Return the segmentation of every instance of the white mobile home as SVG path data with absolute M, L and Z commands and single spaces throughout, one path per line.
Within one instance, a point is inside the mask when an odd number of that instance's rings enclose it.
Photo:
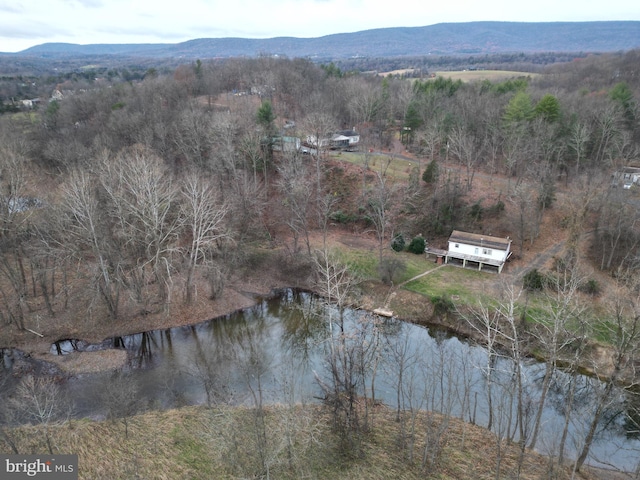
M 489 265 L 497 268 L 499 274 L 502 270 L 504 264 L 511 254 L 510 248 L 512 240 L 508 238 L 495 237 L 487 235 L 468 233 L 454 230 L 451 235 L 448 242 L 448 249 L 445 259 L 445 264 L 453 260 L 461 261 L 464 268 L 470 263 L 473 265 L 477 264 L 480 271 L 484 265 Z
M 620 169 L 613 174 L 612 182 L 612 186 L 615 187 L 622 185 L 623 189 L 630 189 L 631 186 L 640 184 L 640 167 L 634 166 L 625 166 Z

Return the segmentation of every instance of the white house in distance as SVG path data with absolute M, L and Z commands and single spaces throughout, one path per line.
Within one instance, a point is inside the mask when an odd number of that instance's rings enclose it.
M 360 135 L 354 130 L 344 130 L 333 134 L 329 137 L 321 138 L 318 140 L 315 135 L 310 135 L 306 137 L 306 144 L 318 149 L 330 148 L 336 150 L 352 150 L 356 149 L 360 141 Z
M 338 135 L 342 137 L 346 137 L 348 140 L 347 148 L 352 149 L 356 148 L 358 145 L 360 140 L 360 136 L 355 129 L 350 130 L 345 130 L 338 132 Z
M 502 270 L 504 264 L 511 254 L 510 248 L 512 240 L 509 237 L 505 238 L 463 232 L 454 230 L 451 235 L 448 242 L 448 250 L 445 256 L 445 263 L 449 263 L 452 260 L 462 261 L 462 266 L 467 267 L 468 263 L 477 264 L 480 271 L 484 266 L 489 265 L 497 268 L 499 274 Z
M 632 185 L 640 185 L 640 167 L 636 166 L 625 166 L 620 169 L 613 174 L 612 182 L 612 186 L 616 187 L 620 185 L 625 189 L 630 189 Z

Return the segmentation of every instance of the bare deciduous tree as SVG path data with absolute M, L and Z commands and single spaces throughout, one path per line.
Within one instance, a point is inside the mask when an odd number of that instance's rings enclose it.
M 95 193 L 96 181 L 92 176 L 82 170 L 76 170 L 71 172 L 67 182 L 63 187 L 64 198 L 62 203 L 64 212 L 67 218 L 67 235 L 71 241 L 64 244 L 74 250 L 75 254 L 82 258 L 82 249 L 86 248 L 90 250 L 95 260 L 96 272 L 94 276 L 94 284 L 104 301 L 110 316 L 114 319 L 118 317 L 119 299 L 121 288 L 120 267 L 113 258 L 111 245 L 103 221 L 107 213 L 102 211 Z
M 521 453 L 519 458 L 518 469 L 522 468 L 526 444 L 529 434 L 529 418 L 530 410 L 525 396 L 524 381 L 522 369 L 523 350 L 522 341 L 516 309 L 517 302 L 522 293 L 522 289 L 508 284 L 503 286 L 504 296 L 495 307 L 489 308 L 481 304 L 471 317 L 466 317 L 469 324 L 473 329 L 482 335 L 488 349 L 488 358 L 486 370 L 489 410 L 489 425 L 496 433 L 498 452 L 495 478 L 499 478 L 502 460 L 500 452 L 504 441 L 517 438 Z M 502 344 L 509 352 L 507 356 L 511 368 L 511 372 L 499 372 L 496 368 L 498 358 L 503 355 L 498 348 Z M 505 379 L 506 383 L 501 382 L 503 393 L 498 399 L 494 399 L 492 385 L 501 378 Z
M 132 281 L 136 286 L 139 301 L 145 303 L 147 299 L 142 292 L 149 282 L 148 269 L 157 285 L 159 297 L 167 309 L 171 301 L 172 267 L 172 254 L 174 250 L 174 242 L 178 235 L 182 220 L 178 213 L 177 190 L 161 160 L 144 147 L 134 147 L 119 154 L 116 159 L 105 159 L 101 165 L 101 184 L 109 198 L 112 209 L 109 213 L 113 220 L 115 238 L 122 247 L 130 252 L 128 269 L 132 274 Z
M 630 296 L 628 288 L 622 288 L 610 307 L 610 323 L 608 323 L 613 350 L 610 365 L 606 372 L 601 372 L 605 380 L 601 388 L 597 391 L 586 434 L 583 440 L 581 450 L 574 464 L 574 470 L 579 471 L 586 460 L 590 451 L 601 421 L 609 405 L 614 401 L 615 395 L 619 382 L 624 382 L 624 390 L 631 391 L 637 387 L 637 353 L 640 346 L 640 310 L 637 296 Z M 626 278 L 632 282 L 628 286 L 637 293 L 637 276 L 633 273 Z M 601 370 L 600 366 L 595 366 L 597 372 Z
M 370 193 L 367 197 L 368 217 L 373 224 L 375 229 L 378 241 L 379 255 L 379 260 L 382 261 L 383 257 L 384 248 L 390 221 L 390 209 L 392 208 L 393 192 L 386 175 L 386 169 L 391 161 L 390 159 L 385 168 L 384 166 L 381 172 L 376 172 L 376 183 L 372 188 Z
M 50 454 L 54 455 L 54 448 L 50 431 L 51 426 L 63 423 L 68 419 L 70 412 L 69 405 L 62 392 L 55 378 L 40 376 L 29 375 L 24 377 L 16 389 L 15 394 L 10 400 L 13 404 L 13 408 L 18 417 L 19 421 L 41 425 L 44 429 L 47 448 Z
M 481 154 L 481 143 L 462 125 L 456 125 L 452 130 L 449 135 L 448 143 L 451 154 L 455 156 L 461 164 L 465 166 L 467 175 L 466 186 L 467 191 L 471 190 L 476 167 Z
M 307 174 L 305 166 L 300 156 L 293 154 L 286 154 L 278 167 L 279 177 L 276 184 L 283 196 L 283 205 L 286 209 L 284 221 L 291 231 L 293 236 L 293 251 L 297 254 L 299 247 L 298 243 L 301 236 L 303 237 L 309 254 L 311 253 L 309 217 L 313 198 L 313 189 L 312 182 Z
M 182 192 L 183 202 L 182 209 L 183 221 L 189 232 L 191 240 L 187 253 L 187 269 L 185 285 L 185 299 L 188 304 L 194 299 L 196 292 L 194 286 L 194 275 L 198 264 L 206 264 L 211 261 L 211 250 L 215 248 L 220 241 L 230 237 L 224 226 L 225 218 L 228 212 L 228 205 L 220 199 L 220 194 L 215 190 L 210 182 L 195 174 L 191 174 L 183 181 Z
M 576 343 L 576 334 L 572 332 L 572 326 L 581 319 L 586 307 L 577 300 L 579 290 L 584 282 L 584 278 L 580 271 L 578 263 L 575 258 L 572 263 L 556 271 L 553 282 L 548 284 L 545 290 L 545 302 L 547 306 L 545 309 L 544 318 L 534 318 L 535 323 L 531 333 L 536 339 L 542 348 L 545 364 L 545 371 L 542 381 L 540 395 L 533 425 L 533 430 L 528 448 L 535 449 L 541 424 L 542 415 L 547 395 L 560 360 L 565 356 L 565 352 L 568 348 Z
M 351 448 L 357 448 L 357 436 L 361 430 L 357 401 L 360 389 L 364 387 L 363 369 L 359 367 L 359 355 L 364 341 L 366 341 L 365 335 L 359 335 L 356 330 L 350 331 L 345 328 L 344 311 L 356 280 L 345 265 L 340 264 L 328 251 L 317 252 L 315 259 L 318 278 L 318 286 L 327 303 L 327 319 L 329 330 L 327 364 L 329 379 L 325 382 L 316 372 L 316 378 L 325 395 L 325 400 L 332 408 L 335 427 L 339 429 L 343 439 Z M 339 330 L 334 331 L 335 315 L 337 310 Z
M 331 136 L 337 129 L 336 122 L 334 118 L 327 113 L 319 112 L 315 112 L 310 114 L 302 121 L 302 129 L 309 134 L 307 138 L 309 144 L 313 147 L 312 156 L 314 157 L 316 170 L 316 194 L 319 195 L 322 190 L 322 176 L 324 165 L 324 157 L 326 149 L 330 146 L 328 143 Z
M 140 388 L 133 376 L 117 371 L 111 375 L 111 377 L 102 381 L 98 387 L 101 392 L 102 399 L 107 409 L 108 418 L 113 421 L 121 421 L 125 428 L 125 438 L 128 438 L 129 429 L 131 425 L 132 416 L 133 417 L 144 409 L 144 397 L 141 395 Z

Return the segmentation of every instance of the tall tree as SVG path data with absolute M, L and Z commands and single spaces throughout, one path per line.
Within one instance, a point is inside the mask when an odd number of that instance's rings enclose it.
M 618 295 L 609 307 L 610 316 L 608 325 L 611 344 L 613 349 L 610 366 L 605 373 L 600 366 L 595 366 L 596 372 L 605 379 L 601 387 L 597 389 L 585 435 L 580 452 L 574 464 L 574 470 L 579 471 L 586 460 L 589 454 L 600 425 L 607 410 L 617 396 L 618 383 L 622 382 L 626 385 L 624 390 L 631 392 L 638 386 L 637 379 L 637 358 L 640 345 L 640 313 L 637 295 L 630 295 L 626 288 L 630 287 L 637 293 L 637 275 L 632 271 L 626 277 L 627 285 L 621 287 Z
M 511 99 L 506 107 L 503 118 L 506 123 L 511 125 L 529 121 L 533 118 L 535 112 L 530 95 L 523 91 L 518 91 Z
M 197 266 L 211 261 L 211 250 L 216 247 L 218 242 L 225 238 L 230 238 L 229 234 L 225 229 L 224 221 L 228 211 L 228 205 L 220 200 L 220 195 L 213 187 L 211 183 L 200 175 L 193 173 L 184 180 L 181 192 L 183 200 L 182 205 L 182 215 L 184 219 L 184 224 L 188 231 L 191 241 L 187 251 L 187 270 L 185 284 L 185 301 L 190 304 L 195 297 L 196 291 L 194 287 L 194 276 Z
M 481 149 L 482 145 L 477 140 L 474 135 L 463 126 L 458 124 L 451 131 L 448 138 L 448 143 L 451 154 L 455 156 L 459 162 L 465 166 L 467 175 L 466 184 L 467 191 L 471 190 L 476 167 L 481 154 Z
M 548 283 L 544 293 L 546 307 L 541 318 L 536 318 L 536 314 L 532 314 L 535 321 L 531 334 L 536 338 L 544 353 L 545 371 L 543 378 L 530 441 L 529 448 L 535 449 L 541 425 L 541 420 L 547 396 L 559 363 L 563 357 L 569 357 L 567 350 L 576 343 L 579 338 L 580 332 L 574 332 L 575 325 L 579 324 L 581 318 L 586 310 L 585 305 L 578 301 L 579 291 L 584 282 L 577 258 L 567 257 L 560 263 L 563 267 L 554 272 L 553 281 Z
M 272 103 L 268 100 L 264 100 L 261 104 L 256 114 L 256 120 L 259 126 L 261 126 L 267 135 L 271 134 L 272 135 L 275 131 L 275 123 L 276 116 L 273 109 Z
M 284 222 L 290 229 L 293 236 L 293 251 L 297 254 L 299 247 L 299 238 L 303 237 L 309 254 L 311 253 L 310 232 L 310 216 L 313 198 L 313 182 L 307 173 L 307 169 L 300 155 L 287 153 L 278 166 L 279 177 L 277 181 L 277 186 L 283 197 L 284 215 Z
M 108 230 L 108 224 L 104 221 L 108 214 L 101 208 L 95 191 L 97 182 L 90 174 L 81 170 L 72 171 L 63 187 L 63 198 L 62 207 L 66 217 L 66 229 L 69 241 L 64 243 L 81 260 L 85 259 L 83 249 L 88 249 L 95 260 L 96 271 L 94 275 L 93 282 L 105 304 L 111 318 L 114 319 L 118 317 L 122 283 L 121 272 L 119 261 L 114 254 L 114 250 Z
M 390 226 L 390 210 L 392 206 L 393 192 L 386 174 L 386 169 L 390 162 L 385 166 L 383 166 L 381 171 L 376 171 L 376 180 L 367 197 L 367 209 L 368 217 L 375 229 L 378 242 L 379 256 L 380 263 L 383 257 L 384 246 L 386 242 L 387 233 Z
M 561 113 L 560 104 L 557 98 L 550 94 L 545 94 L 535 106 L 534 111 L 535 115 L 542 118 L 546 121 L 550 123 L 556 122 L 560 119 Z
M 112 209 L 109 213 L 114 221 L 113 230 L 116 238 L 120 239 L 128 255 L 124 267 L 130 274 L 129 278 L 135 286 L 139 301 L 146 303 L 144 292 L 149 282 L 147 273 L 149 270 L 157 286 L 159 297 L 167 309 L 170 304 L 173 264 L 174 242 L 180 230 L 182 220 L 178 213 L 177 190 L 163 162 L 149 150 L 143 147 L 135 147 L 121 152 L 115 159 L 104 159 L 101 166 L 101 184 L 110 201 Z

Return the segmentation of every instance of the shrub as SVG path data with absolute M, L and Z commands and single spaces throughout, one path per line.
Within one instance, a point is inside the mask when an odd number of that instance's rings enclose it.
M 331 213 L 329 217 L 332 221 L 342 224 L 345 224 L 351 222 L 355 220 L 354 216 L 344 212 L 342 210 L 338 210 L 336 211 Z
M 590 279 L 584 284 L 580 286 L 580 290 L 585 293 L 594 296 L 598 295 L 600 291 L 600 289 L 599 285 L 597 281 L 593 279 Z
M 440 317 L 446 317 L 455 310 L 455 306 L 451 299 L 443 295 L 439 295 L 441 296 L 431 297 L 431 302 L 434 308 L 434 315 Z
M 380 263 L 378 269 L 380 276 L 381 280 L 385 285 L 389 285 L 393 284 L 398 275 L 403 274 L 406 270 L 406 265 L 400 258 L 396 257 L 384 257 Z
M 544 276 L 536 269 L 532 269 L 525 274 L 523 280 L 523 286 L 526 290 L 531 291 L 538 291 L 544 289 L 545 280 Z
M 408 251 L 415 254 L 424 254 L 426 246 L 426 241 L 421 235 L 417 235 L 419 236 L 414 237 L 407 248 L 407 252 Z
M 484 210 L 478 201 L 471 206 L 470 211 L 470 215 L 472 219 L 476 221 L 480 221 L 482 218 L 483 212 Z
M 430 184 L 435 183 L 438 177 L 438 166 L 435 160 L 432 160 L 427 166 L 425 170 L 422 175 L 422 179 L 425 183 Z
M 394 236 L 391 242 L 391 247 L 394 251 L 399 252 L 403 251 L 406 245 L 406 244 L 404 237 L 400 234 L 396 234 L 398 235 Z

